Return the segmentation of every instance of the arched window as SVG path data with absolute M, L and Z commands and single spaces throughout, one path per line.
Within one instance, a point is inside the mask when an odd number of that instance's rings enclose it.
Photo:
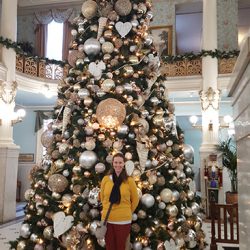
M 48 25 L 47 43 L 46 50 L 46 57 L 51 59 L 62 60 L 62 55 L 63 37 L 63 23 L 59 23 L 52 20 Z

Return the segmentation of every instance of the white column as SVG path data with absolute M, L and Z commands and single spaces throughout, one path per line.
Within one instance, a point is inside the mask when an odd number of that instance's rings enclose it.
M 202 58 L 202 74 L 203 78 L 202 91 L 201 91 L 203 98 L 201 98 L 202 110 L 202 144 L 200 148 L 201 184 L 201 189 L 202 197 L 206 198 L 206 191 L 204 177 L 204 158 L 208 163 L 207 158 L 211 153 L 215 152 L 215 148 L 218 143 L 219 117 L 219 112 L 217 108 L 219 102 L 218 95 L 217 85 L 218 69 L 218 65 L 217 58 L 213 58 L 208 56 Z M 203 36 L 202 49 L 207 50 L 213 50 L 217 49 L 217 0 L 203 0 Z M 215 100 L 211 101 L 211 96 L 209 95 L 211 92 L 214 93 Z
M 18 162 L 19 147 L 13 143 L 13 128 L 11 125 L 11 114 L 13 113 L 15 104 L 15 93 L 16 89 L 15 82 L 15 75 L 16 55 L 15 50 L 2 47 L 2 54 L 1 61 L 6 68 L 6 79 L 0 79 L 0 116 L 1 120 L 0 131 L 0 188 L 0 223 L 13 219 L 16 215 L 16 186 Z M 4 38 L 8 38 L 16 42 L 17 24 L 17 0 L 2 0 L 1 19 L 1 34 Z

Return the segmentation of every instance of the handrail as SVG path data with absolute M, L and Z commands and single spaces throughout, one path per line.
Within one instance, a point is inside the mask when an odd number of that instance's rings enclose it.
M 16 60 L 16 71 L 29 75 L 43 78 L 48 79 L 54 79 L 56 80 L 61 79 L 67 76 L 70 67 L 67 63 L 64 67 L 56 64 L 49 63 L 43 60 L 35 60 L 34 58 L 26 56 L 17 53 Z M 189 60 L 185 59 L 174 62 L 168 63 L 166 62 L 162 64 L 161 71 L 162 74 L 168 77 L 193 76 L 202 75 L 202 62 L 201 57 L 197 59 Z M 224 58 L 218 60 L 218 74 L 225 74 L 232 73 L 234 65 L 238 57 L 234 57 L 232 58 Z
M 238 205 L 237 203 L 233 204 L 217 204 L 214 199 L 211 199 L 210 204 L 211 226 L 211 239 L 210 250 L 218 250 L 217 243 L 238 244 L 239 244 L 239 232 L 238 209 Z M 223 230 L 224 228 L 224 232 L 223 234 Z

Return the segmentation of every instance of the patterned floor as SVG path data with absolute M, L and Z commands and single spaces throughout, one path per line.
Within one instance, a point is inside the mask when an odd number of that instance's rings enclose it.
M 23 209 L 25 205 L 25 203 L 18 203 L 17 206 L 16 220 L 10 222 L 5 224 L 0 225 L 0 250 L 9 250 L 10 248 L 8 242 L 14 240 L 19 236 L 19 232 L 20 226 L 23 220 L 24 214 Z M 211 227 L 209 222 L 204 222 L 203 225 L 203 230 L 205 231 L 206 235 L 206 240 L 208 244 L 210 243 Z M 224 249 L 220 246 L 219 245 L 218 250 L 222 250 Z M 210 249 L 209 244 L 206 248 L 206 250 L 208 250 Z

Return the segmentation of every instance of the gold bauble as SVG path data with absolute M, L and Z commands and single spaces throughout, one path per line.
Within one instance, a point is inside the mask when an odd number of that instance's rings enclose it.
M 108 42 L 104 42 L 102 45 L 102 51 L 105 55 L 105 53 L 111 54 L 112 53 L 114 49 L 114 45 L 110 42 L 106 41 Z
M 102 101 L 98 104 L 96 112 L 97 119 L 100 125 L 101 125 L 108 128 L 114 128 L 120 126 L 123 122 L 126 116 L 126 109 L 124 105 L 119 101 L 113 98 L 109 98 L 107 99 Z
M 98 6 L 96 2 L 92 0 L 89 0 L 85 1 L 82 5 L 82 12 L 83 16 L 87 18 L 88 19 L 90 19 L 96 16 L 98 8 Z
M 127 15 L 131 12 L 132 8 L 132 5 L 130 1 L 128 0 L 118 0 L 115 4 L 115 10 L 118 14 L 118 15 L 122 16 L 126 16 Z
M 103 38 L 111 38 L 112 36 L 113 35 L 111 30 L 107 30 L 105 31 L 103 36 L 105 37 Z
M 129 56 L 129 62 L 133 64 L 137 64 L 139 61 L 138 57 L 134 55 L 130 55 L 132 56 Z
M 104 80 L 101 86 L 101 89 L 106 92 L 108 92 L 113 88 L 115 87 L 115 84 L 113 80 L 111 79 L 107 79 L 105 80 Z
M 129 76 L 133 75 L 134 71 L 133 67 L 129 65 L 125 65 L 127 66 L 124 66 L 125 75 L 128 76 Z
M 49 188 L 53 191 L 51 192 L 55 192 L 59 193 L 64 191 L 68 185 L 68 181 L 67 178 L 60 174 L 54 174 L 49 177 L 48 184 Z

